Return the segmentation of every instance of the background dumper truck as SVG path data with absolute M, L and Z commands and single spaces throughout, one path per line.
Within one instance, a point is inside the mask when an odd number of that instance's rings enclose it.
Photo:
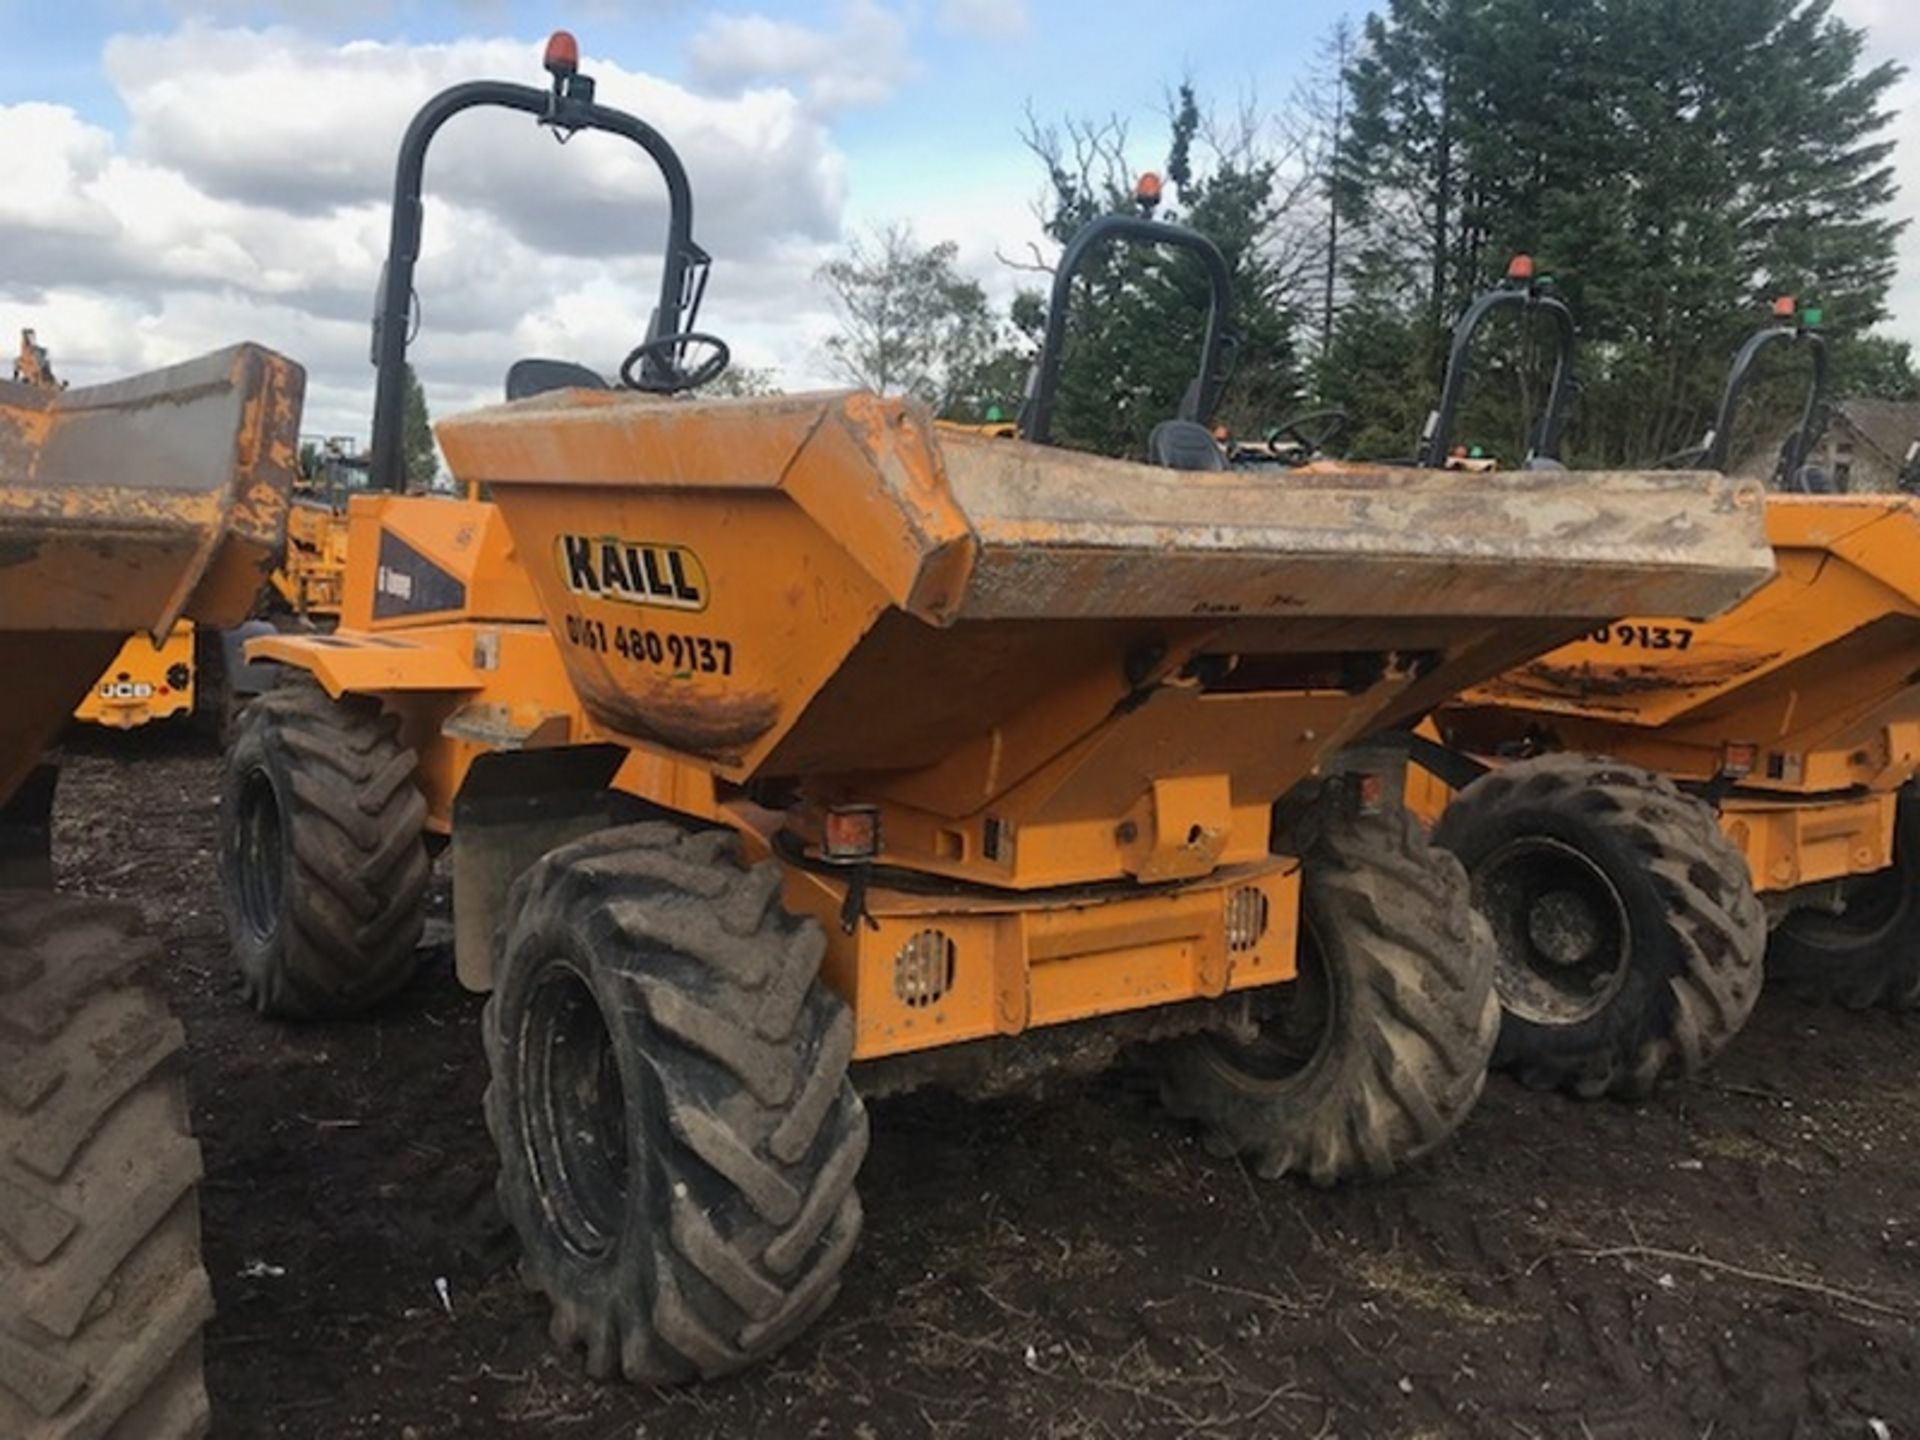
M 132 629 L 162 637 L 185 618 L 226 625 L 243 617 L 281 550 L 305 375 L 295 364 L 255 346 L 240 346 L 128 381 L 66 390 L 0 382 L 0 664 L 10 678 L 0 717 L 0 1435 L 32 1440 L 111 1435 L 157 1440 L 204 1434 L 209 1410 L 200 1372 L 200 1331 L 213 1306 L 199 1254 L 199 1152 L 189 1132 L 181 1063 L 185 1034 L 137 979 L 159 956 L 130 908 L 52 893 L 48 845 L 54 773 L 42 753 Z

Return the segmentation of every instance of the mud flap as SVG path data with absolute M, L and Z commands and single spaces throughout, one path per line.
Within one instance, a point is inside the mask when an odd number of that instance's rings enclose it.
M 1402 749 L 1407 762 L 1417 766 L 1456 791 L 1463 789 L 1489 772 L 1489 767 L 1471 756 L 1413 732 L 1396 732 L 1380 738 Z
M 34 767 L 0 808 L 0 889 L 53 889 L 51 854 L 52 809 L 58 774 L 57 764 L 45 760 Z
M 278 628 L 268 620 L 250 619 L 235 627 L 220 631 L 217 636 L 226 685 L 235 710 L 246 701 L 257 697 L 275 686 L 285 671 L 273 661 L 249 661 L 244 653 L 247 642 L 257 637 L 279 634 Z
M 477 757 L 454 803 L 450 848 L 456 972 L 463 987 L 480 992 L 492 989 L 493 939 L 514 882 L 528 866 L 555 847 L 602 829 L 672 814 L 637 797 L 608 787 L 628 751 L 615 745 L 595 745 L 498 752 Z

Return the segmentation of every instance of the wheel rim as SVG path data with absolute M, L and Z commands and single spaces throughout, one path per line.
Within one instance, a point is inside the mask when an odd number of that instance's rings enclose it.
M 1290 1088 L 1315 1069 L 1331 1047 L 1344 1007 L 1323 947 L 1310 919 L 1303 929 L 1296 979 L 1288 983 L 1263 987 L 1257 1033 L 1250 1041 L 1211 1031 L 1204 1038 L 1213 1063 L 1242 1087 L 1270 1092 Z
M 1630 967 L 1632 932 L 1626 902 L 1603 868 L 1580 849 L 1549 836 L 1527 836 L 1510 841 L 1491 852 L 1475 867 L 1472 879 L 1474 904 L 1493 930 L 1496 952 L 1496 986 L 1501 1004 L 1510 1014 L 1534 1024 L 1561 1026 L 1576 1024 L 1601 1012 L 1620 991 Z
M 606 1255 L 615 1245 L 626 1215 L 629 1166 L 625 1093 L 605 1016 L 585 976 L 570 964 L 558 960 L 546 966 L 529 999 L 518 1052 L 524 1139 L 546 1215 L 568 1248 L 589 1260 Z
M 254 937 L 264 940 L 272 935 L 279 923 L 286 881 L 286 860 L 282 818 L 273 782 L 263 770 L 249 772 L 241 789 L 237 827 L 239 899 L 242 915 Z

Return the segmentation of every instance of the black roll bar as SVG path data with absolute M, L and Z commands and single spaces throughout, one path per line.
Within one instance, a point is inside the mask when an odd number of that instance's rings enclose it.
M 1222 358 L 1230 343 L 1225 324 L 1232 304 L 1231 276 L 1225 257 L 1210 238 L 1183 226 L 1127 215 L 1104 215 L 1085 224 L 1070 240 L 1055 271 L 1043 344 L 1032 373 L 1017 427 L 1021 438 L 1043 445 L 1049 442 L 1063 354 L 1072 280 L 1096 248 L 1114 241 L 1181 248 L 1198 256 L 1207 272 L 1210 288 L 1209 310 L 1198 369 L 1183 398 L 1178 418 L 1205 423 L 1212 415 L 1225 384 Z
M 404 486 L 403 427 L 404 382 L 415 269 L 422 235 L 422 179 L 427 148 L 444 122 L 467 109 L 490 106 L 525 112 L 566 140 L 580 130 L 602 130 L 632 140 L 655 161 L 667 185 L 670 206 L 667 245 L 658 303 L 647 330 L 648 340 L 691 330 L 703 292 L 710 258 L 692 239 L 692 198 L 686 170 L 672 146 L 656 130 L 628 112 L 595 103 L 593 79 L 578 73 L 573 39 L 560 31 L 549 44 L 546 64 L 554 79 L 550 90 L 488 79 L 458 84 L 440 92 L 419 109 L 406 130 L 396 164 L 389 246 L 373 328 L 373 359 L 377 372 L 370 455 L 370 489 L 396 492 Z M 662 378 L 673 362 L 665 354 L 647 357 L 644 373 Z
M 1807 346 L 1810 356 L 1809 384 L 1798 424 L 1783 441 L 1774 472 L 1775 489 L 1795 489 L 1809 453 L 1825 427 L 1822 411 L 1828 376 L 1828 354 L 1824 336 L 1797 318 L 1768 325 L 1750 335 L 1740 348 L 1730 370 L 1714 420 L 1699 448 L 1701 467 L 1725 472 L 1729 466 L 1735 418 L 1740 396 L 1759 357 L 1772 346 L 1784 342 Z
M 1479 327 L 1497 309 L 1517 306 L 1528 312 L 1545 312 L 1554 322 L 1557 354 L 1547 402 L 1530 439 L 1526 462 L 1540 459 L 1557 461 L 1566 408 L 1571 395 L 1577 330 L 1570 308 L 1532 276 L 1530 263 L 1525 274 L 1517 275 L 1510 270 L 1508 281 L 1476 298 L 1454 326 L 1439 406 L 1428 415 L 1414 462 L 1425 469 L 1445 466 L 1455 420 L 1469 378 L 1472 342 Z

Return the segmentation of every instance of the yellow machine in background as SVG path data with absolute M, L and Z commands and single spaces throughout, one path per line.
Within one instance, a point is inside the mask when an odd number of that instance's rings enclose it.
M 193 616 L 214 627 L 243 617 L 280 550 L 303 387 L 299 367 L 257 347 L 241 346 L 133 379 L 65 391 L 42 371 L 0 386 L 0 651 L 7 696 L 0 706 L 0 1234 L 6 1299 L 0 1310 L 0 1436 L 63 1439 L 204 1435 L 209 1421 L 199 1338 L 214 1302 L 200 1254 L 197 1188 L 202 1158 L 189 1130 L 182 1029 L 139 980 L 161 955 L 131 907 L 52 892 L 49 838 L 54 771 L 42 754 L 129 631 L 166 637 Z
M 72 714 L 74 719 L 112 729 L 130 729 L 154 721 L 190 716 L 195 708 L 196 676 L 196 632 L 192 621 L 179 620 L 158 644 L 145 633 L 131 635 Z
M 141 632 L 127 637 L 71 714 L 74 720 L 111 729 L 133 729 L 151 722 L 190 717 L 195 711 L 201 668 L 207 646 L 220 644 L 217 632 L 198 636 L 192 620 L 182 618 L 159 638 Z M 32 329 L 23 329 L 13 369 L 13 381 L 41 391 L 60 392 L 68 387 L 54 374 L 48 353 Z
M 652 126 L 594 102 L 570 35 L 549 44 L 550 89 L 477 81 L 429 100 L 402 143 L 378 325 L 372 488 L 398 489 L 400 407 L 426 145 L 442 123 L 472 104 L 511 108 L 564 135 L 597 128 L 639 144 L 666 181 L 668 232 L 654 321 L 620 368 L 622 390 L 576 365 L 524 361 L 508 374 L 508 403 L 438 427 L 454 475 L 497 503 L 365 497 L 352 504 L 345 602 L 336 634 L 256 640 L 253 652 L 309 672 L 250 706 L 227 756 L 220 858 L 231 945 L 258 1002 L 287 1014 L 343 1013 L 403 981 L 421 921 L 431 837 L 450 828 L 459 975 L 491 993 L 484 1025 L 501 1204 L 522 1238 L 524 1274 L 554 1301 L 552 1332 L 597 1374 L 664 1384 L 739 1370 L 785 1345 L 830 1304 L 862 1224 L 854 1183 L 868 1142 L 863 1097 L 932 1083 L 991 1094 L 1149 1042 L 1171 1106 L 1262 1173 L 1331 1181 L 1394 1171 L 1446 1140 L 1479 1096 L 1496 1021 L 1490 950 L 1461 871 L 1392 800 L 1395 758 L 1372 738 L 1646 597 L 1671 610 L 1713 612 L 1760 582 L 1772 563 L 1743 488 L 1719 475 L 1560 478 L 1385 469 L 1292 479 L 1231 472 L 1207 428 L 1224 382 L 1231 279 L 1218 247 L 1190 230 L 1119 215 L 1093 221 L 1064 253 L 1019 439 L 939 428 L 917 404 L 861 393 L 705 402 L 683 398 L 725 369 L 726 345 L 693 328 L 709 261 L 691 236 L 692 192 L 679 157 Z M 1093 250 L 1116 241 L 1183 248 L 1203 264 L 1213 291 L 1207 333 L 1183 407 L 1154 430 L 1145 465 L 1049 447 L 1070 286 Z
M 1636 612 L 1465 692 L 1413 748 L 1437 773 L 1411 781 L 1408 802 L 1435 822 L 1435 838 L 1466 862 L 1500 948 L 1498 984 L 1506 1014 L 1497 1058 L 1531 1081 L 1586 1093 L 1640 1093 L 1662 1072 L 1694 1069 L 1739 1031 L 1764 973 L 1805 995 L 1856 1004 L 1920 1004 L 1920 807 L 1910 784 L 1920 763 L 1920 502 L 1904 497 L 1783 493 L 1764 498 L 1764 521 L 1778 569 L 1764 587 L 1718 618 Z M 1677 463 L 1725 471 L 1738 402 L 1755 360 L 1769 347 L 1788 343 L 1809 353 L 1813 370 L 1798 424 L 1784 442 L 1774 482 L 1788 490 L 1818 488 L 1823 479 L 1804 465 L 1824 414 L 1825 344 L 1789 298 L 1738 353 L 1706 440 Z
M 64 390 L 67 384 L 54 375 L 46 348 L 38 343 L 35 331 L 30 328 L 22 328 L 19 347 L 13 366 L 12 377 L 14 382 L 40 389 L 51 390 Z
M 1469 691 L 1438 716 L 1446 743 L 1478 755 L 1516 757 L 1560 751 L 1602 753 L 1651 769 L 1710 799 L 1773 920 L 1767 969 L 1797 989 L 1855 1003 L 1920 1004 L 1920 856 L 1920 813 L 1908 788 L 1920 758 L 1920 500 L 1893 495 L 1824 496 L 1771 495 L 1765 502 L 1766 529 L 1779 565 L 1775 579 L 1734 609 L 1712 621 L 1641 614 L 1598 627 L 1588 636 Z M 1530 761 L 1497 766 L 1483 784 L 1504 790 Z
M 346 436 L 302 442 L 302 471 L 290 510 L 286 554 L 270 579 L 274 593 L 293 615 L 316 621 L 333 622 L 341 612 L 348 544 L 348 503 L 354 494 L 366 491 L 368 472 L 367 456 L 356 451 Z

